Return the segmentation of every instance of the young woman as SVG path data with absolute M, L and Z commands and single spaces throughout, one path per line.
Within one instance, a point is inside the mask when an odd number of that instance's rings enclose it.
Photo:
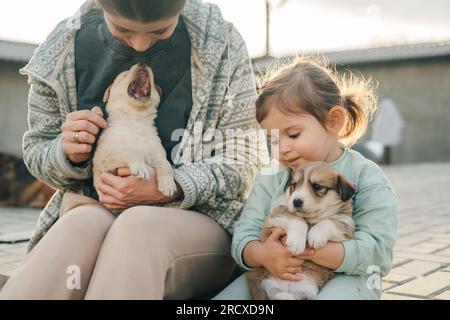
M 141 299 L 190 298 L 203 296 L 224 286 L 232 275 L 235 265 L 230 255 L 230 236 L 261 159 L 246 156 L 259 148 L 257 144 L 245 144 L 245 137 L 237 135 L 234 142 L 247 148 L 212 148 L 215 139 L 201 134 L 212 131 L 252 130 L 258 128 L 254 115 L 255 87 L 251 64 L 244 42 L 234 27 L 223 19 L 217 6 L 196 0 L 128 0 L 92 0 L 86 2 L 75 16 L 60 23 L 39 48 L 22 73 L 28 75 L 31 87 L 29 98 L 29 129 L 23 139 L 24 162 L 36 177 L 58 190 L 40 216 L 38 227 L 29 245 L 30 252 L 22 265 L 1 291 L 0 297 L 4 299 L 20 298 L 95 299 L 137 298 Z M 179 192 L 168 199 L 158 192 L 155 178 L 145 182 L 131 175 L 127 167 L 120 169 L 117 176 L 104 174 L 98 196 L 93 188 L 91 161 L 96 139 L 101 129 L 107 126 L 107 117 L 102 100 L 104 92 L 116 76 L 138 62 L 146 63 L 153 69 L 155 80 L 163 92 L 156 125 L 169 159 L 173 165 Z M 117 218 L 99 206 L 80 206 L 59 217 L 63 196 L 66 191 L 97 197 L 105 207 L 127 209 Z M 185 129 L 184 134 L 178 135 L 176 129 Z

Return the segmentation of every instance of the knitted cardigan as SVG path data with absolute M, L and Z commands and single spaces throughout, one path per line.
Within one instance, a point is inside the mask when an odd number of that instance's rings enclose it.
M 192 109 L 188 123 L 180 142 L 172 153 L 175 179 L 184 192 L 183 199 L 169 205 L 185 209 L 194 209 L 206 214 L 217 222 L 232 235 L 234 223 L 240 214 L 256 173 L 267 158 L 266 144 L 261 134 L 256 136 L 245 134 L 260 129 L 255 118 L 254 102 L 256 97 L 255 83 L 250 60 L 244 41 L 233 25 L 223 19 L 217 5 L 203 3 L 199 0 L 188 0 L 180 16 L 186 25 L 191 42 Z M 29 77 L 28 119 L 29 127 L 23 138 L 23 155 L 26 166 L 35 177 L 57 190 L 39 217 L 38 225 L 28 246 L 29 251 L 33 248 L 58 218 L 63 195 L 67 191 L 87 195 L 87 181 L 92 175 L 92 160 L 83 168 L 73 166 L 63 153 L 60 127 L 68 114 L 77 110 L 77 103 L 74 44 L 76 32 L 92 10 L 98 10 L 93 0 L 87 0 L 74 16 L 61 22 L 37 49 L 29 63 L 20 72 Z

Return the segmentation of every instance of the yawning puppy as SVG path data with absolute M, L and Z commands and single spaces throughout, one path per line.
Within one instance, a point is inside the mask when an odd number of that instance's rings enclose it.
M 176 190 L 172 167 L 166 158 L 166 152 L 162 145 L 155 126 L 155 120 L 160 99 L 159 87 L 154 84 L 154 77 L 150 68 L 144 64 L 136 64 L 128 71 L 121 73 L 107 90 L 104 96 L 104 100 L 108 114 L 108 127 L 104 130 L 99 139 L 93 160 L 93 179 L 94 185 L 97 190 L 101 172 L 107 172 L 116 173 L 117 168 L 128 167 L 132 174 L 147 181 L 150 177 L 149 165 L 155 169 L 158 186 L 158 190 L 166 196 L 172 196 Z
M 355 227 L 352 217 L 352 206 L 351 199 L 355 193 L 355 189 L 349 181 L 328 164 L 323 162 L 313 162 L 292 172 L 291 176 L 285 188 L 285 196 L 279 206 L 275 207 L 267 217 L 265 223 L 264 228 L 281 227 L 286 231 L 286 246 L 295 256 L 304 252 L 306 245 L 316 249 L 323 247 L 330 241 L 340 242 L 353 237 Z M 314 299 L 322 286 L 334 275 L 333 271 L 307 261 L 302 266 L 303 280 L 296 282 L 278 279 L 270 276 L 264 268 L 255 269 L 247 273 L 247 279 L 254 299 Z M 262 232 L 260 237 L 262 242 L 266 240 L 267 234 Z

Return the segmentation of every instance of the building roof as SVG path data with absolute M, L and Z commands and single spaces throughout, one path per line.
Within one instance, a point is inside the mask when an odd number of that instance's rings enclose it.
M 380 63 L 396 61 L 401 61 L 426 59 L 446 57 L 450 58 L 450 41 L 436 42 L 413 44 L 371 48 L 340 51 L 320 52 L 301 52 L 298 54 L 320 54 L 327 58 L 330 63 L 340 65 L 350 65 L 363 64 Z M 252 59 L 257 70 L 265 71 L 276 59 L 278 63 L 284 64 L 289 61 L 294 56 L 288 56 L 277 59 L 273 57 L 264 57 Z
M 338 51 L 322 52 L 299 52 L 302 54 L 315 54 L 319 53 L 326 57 L 331 63 L 336 64 L 348 65 L 407 60 L 418 59 L 425 59 L 441 57 L 450 57 L 450 41 L 444 41 L 440 42 L 436 42 L 413 44 L 384 47 Z M 31 43 L 9 41 L 0 39 L 0 60 L 16 62 L 28 62 L 38 45 Z M 266 70 L 275 58 L 272 57 L 253 58 L 253 63 L 257 65 L 260 70 Z M 279 62 L 284 63 L 293 57 L 289 56 L 279 58 Z
M 5 61 L 16 62 L 20 63 L 29 61 L 33 54 L 35 49 L 37 48 L 37 44 L 4 40 L 0 40 L 0 60 Z

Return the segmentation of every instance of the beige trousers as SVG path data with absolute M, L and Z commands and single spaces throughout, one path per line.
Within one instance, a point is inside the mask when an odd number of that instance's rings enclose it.
M 117 217 L 99 205 L 85 204 L 68 211 L 54 224 L 43 238 L 27 256 L 24 262 L 6 284 L 0 293 L 0 299 L 188 299 L 205 297 L 224 287 L 231 279 L 235 266 L 230 254 L 230 236 L 215 222 L 205 215 L 195 211 L 147 206 L 138 206 L 126 210 Z

